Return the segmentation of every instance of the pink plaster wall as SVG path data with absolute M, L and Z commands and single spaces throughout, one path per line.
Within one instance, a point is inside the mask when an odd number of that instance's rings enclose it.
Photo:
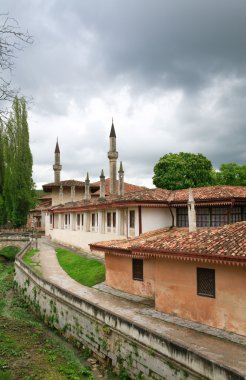
M 163 312 L 176 315 L 185 319 L 196 321 L 205 324 L 237 333 L 242 335 L 246 335 L 246 269 L 241 267 L 237 267 L 225 265 L 219 265 L 171 260 L 160 259 L 156 260 L 155 285 L 155 301 L 156 309 Z M 197 267 L 208 268 L 215 269 L 215 276 L 216 298 L 211 298 L 197 295 Z
M 138 281 L 132 279 L 132 259 L 125 257 L 121 257 L 105 254 L 106 274 L 106 284 L 111 287 L 129 293 L 146 297 L 154 297 L 154 264 L 153 260 L 144 260 L 143 273 L 144 281 Z

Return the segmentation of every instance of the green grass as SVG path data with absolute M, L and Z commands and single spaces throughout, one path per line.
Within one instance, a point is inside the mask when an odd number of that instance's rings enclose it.
M 26 265 L 28 265 L 34 272 L 40 276 L 42 276 L 41 268 L 39 259 L 38 255 L 39 251 L 38 249 L 32 248 L 26 252 L 22 259 Z M 35 261 L 34 259 L 35 256 Z
M 16 254 L 20 251 L 20 247 L 12 246 L 8 246 L 4 247 L 4 248 L 0 250 L 0 256 L 5 257 L 7 260 L 14 261 Z
M 32 266 L 34 262 L 33 263 L 33 258 L 38 252 L 38 250 L 33 248 L 29 250 L 25 253 L 25 254 L 22 259 L 28 266 Z
M 86 286 L 91 287 L 105 280 L 105 265 L 97 260 L 85 258 L 67 250 L 60 248 L 56 249 L 56 250 L 58 260 L 60 265 L 67 274 L 72 278 L 81 284 Z
M 90 363 L 83 358 L 83 350 L 79 351 L 75 349 L 61 338 L 51 331 L 39 320 L 34 317 L 29 311 L 28 306 L 24 298 L 13 291 L 13 285 L 14 267 L 12 262 L 0 263 L 0 300 L 2 301 L 0 309 L 0 379 L 3 380 L 75 380 L 90 380 L 94 379 L 92 372 Z

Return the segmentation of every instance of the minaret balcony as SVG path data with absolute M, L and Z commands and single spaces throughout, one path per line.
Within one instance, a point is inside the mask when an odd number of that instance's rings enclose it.
M 116 151 L 109 151 L 108 154 L 108 158 L 111 159 L 117 159 L 118 157 L 118 152 Z

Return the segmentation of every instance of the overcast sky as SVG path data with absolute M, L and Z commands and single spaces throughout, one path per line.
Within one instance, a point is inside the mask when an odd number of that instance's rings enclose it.
M 13 79 L 24 95 L 32 99 L 29 109 L 29 122 L 31 145 L 34 162 L 34 181 L 39 185 L 53 180 L 52 166 L 57 135 L 61 149 L 62 179 L 84 179 L 88 170 L 92 180 L 98 180 L 101 169 L 108 175 L 108 137 L 113 116 L 117 137 L 117 148 L 125 170 L 126 181 L 152 187 L 153 166 L 165 153 L 182 151 L 204 154 L 217 169 L 222 163 L 235 161 L 240 164 L 246 164 L 246 0 L 55 0 L 1 0 L 0 11 L 16 18 L 23 29 L 27 29 L 34 38 L 34 43 L 18 54 Z

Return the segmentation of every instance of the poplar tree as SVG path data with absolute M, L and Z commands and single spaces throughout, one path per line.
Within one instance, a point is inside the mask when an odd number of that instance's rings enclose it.
M 4 134 L 3 125 L 0 120 L 0 226 L 4 224 L 5 222 L 5 210 L 3 196 L 4 176 Z
M 26 224 L 28 213 L 34 202 L 34 186 L 32 178 L 32 156 L 29 144 L 29 135 L 27 119 L 26 100 L 22 98 L 15 97 L 13 102 L 12 111 L 6 127 L 5 138 L 5 164 L 4 187 L 3 193 L 7 219 L 15 228 Z

